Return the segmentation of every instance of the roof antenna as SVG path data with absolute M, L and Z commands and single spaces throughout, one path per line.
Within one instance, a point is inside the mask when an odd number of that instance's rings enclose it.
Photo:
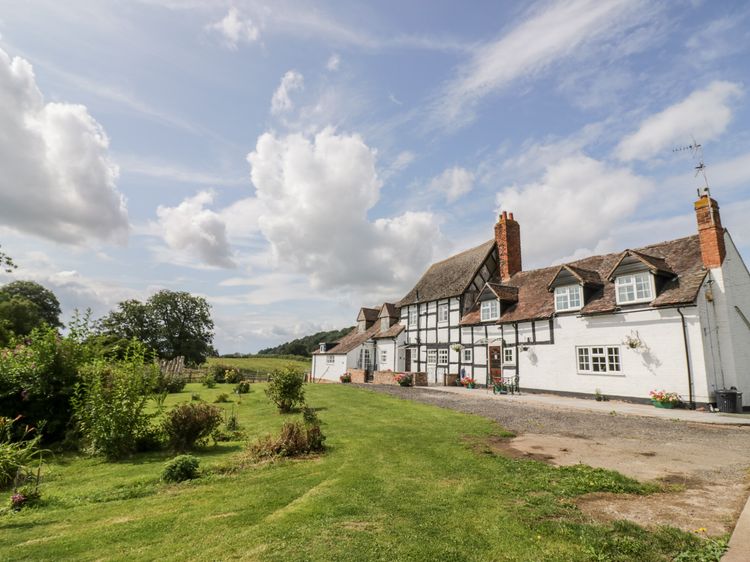
M 710 197 L 710 190 L 706 173 L 706 169 L 707 167 L 704 161 L 702 145 L 696 141 L 695 137 L 691 135 L 692 143 L 688 145 L 676 147 L 672 151 L 673 153 L 686 151 L 690 151 L 696 164 L 694 167 L 695 172 L 694 177 L 702 176 L 704 185 L 697 188 L 697 193 L 699 198 L 704 196 Z

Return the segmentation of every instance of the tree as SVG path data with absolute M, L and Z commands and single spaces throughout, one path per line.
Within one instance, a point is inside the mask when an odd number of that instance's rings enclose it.
M 0 294 L 0 330 L 0 344 L 6 345 L 10 339 L 12 335 L 21 336 L 25 336 L 31 333 L 33 329 L 43 325 L 45 321 L 38 306 L 26 298 L 14 296 L 3 298 Z
M 104 318 L 101 323 L 103 333 L 124 338 L 136 338 L 145 344 L 163 358 L 170 359 L 182 355 L 189 364 L 202 364 L 214 351 L 212 346 L 214 325 L 210 312 L 210 306 L 205 299 L 186 292 L 178 292 L 163 290 L 150 297 L 145 303 L 135 300 L 121 302 L 117 309 Z
M 51 327 L 56 328 L 62 327 L 60 320 L 61 311 L 59 302 L 54 293 L 37 283 L 32 281 L 15 281 L 0 287 L 0 301 L 15 298 L 20 298 L 32 302 L 39 310 L 39 314 L 44 322 Z
M 0 249 L 0 269 L 4 270 L 7 273 L 11 273 L 17 267 L 10 256 L 9 256 Z

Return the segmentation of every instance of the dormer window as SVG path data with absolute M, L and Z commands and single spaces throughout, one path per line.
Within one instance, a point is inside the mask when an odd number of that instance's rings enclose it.
M 490 300 L 482 301 L 481 306 L 481 321 L 483 322 L 495 320 L 499 319 L 499 301 L 495 299 Z
M 653 275 L 649 272 L 641 272 L 633 274 L 617 276 L 615 280 L 616 288 L 616 295 L 617 305 L 647 302 L 653 300 L 655 292 Z
M 578 310 L 582 307 L 583 298 L 582 293 L 582 287 L 578 284 L 574 285 L 559 286 L 554 288 L 555 302 L 555 311 L 560 312 Z
M 326 351 L 326 344 L 324 343 L 320 343 L 319 346 L 319 352 L 321 353 L 325 353 Z

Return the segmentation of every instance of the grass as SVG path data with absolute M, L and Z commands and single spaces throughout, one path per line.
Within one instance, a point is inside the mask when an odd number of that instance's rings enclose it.
M 278 368 L 288 365 L 292 365 L 306 372 L 311 369 L 311 362 L 272 357 L 254 356 L 256 357 L 236 358 L 219 358 L 217 357 L 208 359 L 208 364 L 218 364 L 261 372 L 270 372 Z
M 329 448 L 322 457 L 265 464 L 226 476 L 216 472 L 187 483 L 168 485 L 157 481 L 168 453 L 143 454 L 117 464 L 70 455 L 58 457 L 43 474 L 43 505 L 0 517 L 0 560 L 262 560 L 279 561 L 324 560 L 435 560 L 448 561 L 489 560 L 669 560 L 681 552 L 699 549 L 700 539 L 672 528 L 649 531 L 629 523 L 593 524 L 576 509 L 571 500 L 586 492 L 649 493 L 656 489 L 610 471 L 580 466 L 555 468 L 536 461 L 504 458 L 481 444 L 490 436 L 502 435 L 502 430 L 490 420 L 373 393 L 346 385 L 310 385 L 306 388 L 308 403 L 318 409 Z M 277 414 L 262 392 L 263 385 L 254 385 L 251 393 L 220 407 L 235 409 L 249 438 L 276 430 L 290 417 Z M 202 469 L 223 466 L 243 450 L 245 444 L 231 441 L 199 451 Z M 168 396 L 167 406 L 189 399 L 195 390 L 209 403 L 232 385 L 219 385 L 213 390 L 192 383 L 180 394 Z

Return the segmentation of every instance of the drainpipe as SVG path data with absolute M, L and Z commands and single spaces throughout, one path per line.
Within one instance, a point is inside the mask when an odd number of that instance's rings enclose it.
M 693 379 L 690 359 L 686 321 L 684 315 L 681 309 L 677 307 L 677 311 L 681 317 L 682 328 L 685 352 L 688 379 L 689 399 L 689 409 L 694 410 L 696 409 L 693 392 Z

